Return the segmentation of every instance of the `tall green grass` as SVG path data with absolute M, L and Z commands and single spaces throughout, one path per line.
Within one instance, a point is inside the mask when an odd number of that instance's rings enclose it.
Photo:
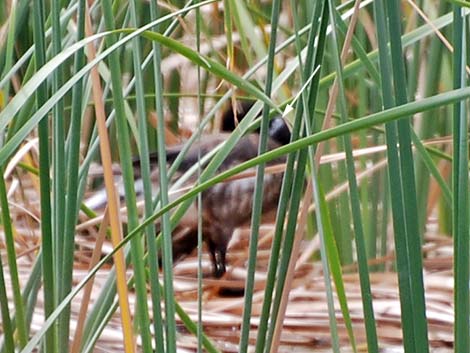
M 91 352 L 119 308 L 126 352 L 176 352 L 178 345 L 177 316 L 198 340 L 198 350 L 221 351 L 224 346 L 204 333 L 202 278 L 199 278 L 199 323 L 192 322 L 175 298 L 171 233 L 190 205 L 200 199 L 201 192 L 248 168 L 257 168 L 244 303 L 238 350 L 246 353 L 252 344 L 257 352 L 277 351 L 300 244 L 317 235 L 321 246 L 310 262 L 322 266 L 333 352 L 341 352 L 337 316 L 341 313 L 351 349 L 358 352 L 357 325 L 349 313 L 343 265 L 357 264 L 364 315 L 367 351 L 377 353 L 382 345 L 374 311 L 369 272 L 385 270 L 380 266 L 372 266 L 367 262 L 393 252 L 400 297 L 404 352 L 430 352 L 422 256 L 430 205 L 437 215 L 438 204 L 429 205 L 430 180 L 436 180 L 440 189 L 439 202 L 450 210 L 439 214 L 438 223 L 452 226 L 446 235 L 454 239 L 454 285 L 455 352 L 469 352 L 469 272 L 468 99 L 470 95 L 468 84 L 468 3 L 461 1 L 444 2 L 422 1 L 417 3 L 429 17 L 423 18 L 406 2 L 377 0 L 357 2 L 311 1 L 175 1 L 171 3 L 102 0 L 88 7 L 86 0 L 70 1 L 21 0 L 0 4 L 0 169 L 2 175 L 26 143 L 37 136 L 39 153 L 31 152 L 14 168 L 14 174 L 0 183 L 1 226 L 0 275 L 1 331 L 0 352 Z M 176 130 L 185 116 L 179 116 L 177 107 L 195 112 L 197 126 L 184 151 L 212 128 L 215 116 L 242 95 L 257 101 L 219 150 L 200 159 L 209 161 L 204 169 L 198 162 L 176 184 L 171 181 L 182 154 L 169 169 L 166 165 L 167 128 Z M 100 259 L 79 283 L 74 282 L 78 242 L 76 228 L 92 161 L 103 163 L 108 195 L 109 230 L 104 225 L 102 234 L 110 233 L 115 250 Z M 254 335 L 252 314 L 265 163 L 285 154 L 287 159 L 268 267 L 261 311 Z M 12 196 L 7 194 L 12 181 L 35 174 L 39 175 L 40 244 L 27 281 L 20 281 L 18 248 Z M 71 302 L 112 258 L 115 262 L 77 337 L 71 334 Z M 219 175 L 218 168 L 242 136 L 256 127 L 260 126 L 259 156 Z M 269 117 L 281 113 L 292 128 L 291 143 L 266 153 Z M 121 164 L 128 224 L 124 233 L 112 182 L 111 162 Z M 137 209 L 133 157 L 139 156 L 145 203 L 142 216 Z M 157 194 L 152 193 L 149 153 L 158 152 L 160 188 Z M 168 197 L 192 173 L 198 173 L 198 183 L 177 200 Z M 357 174 L 387 157 L 387 170 L 361 182 Z M 386 153 L 355 159 L 355 149 L 386 145 Z M 428 138 L 452 135 L 452 149 L 424 145 Z M 318 164 L 321 154 L 344 151 L 345 159 L 330 165 Z M 346 182 L 349 189 L 336 200 L 327 200 L 325 194 Z M 43 327 L 31 331 L 32 314 L 44 313 Z M 440 30 L 454 48 L 450 52 L 435 31 Z M 452 163 L 451 177 L 442 172 L 442 163 Z M 155 111 L 156 130 L 148 117 Z M 131 305 L 129 292 L 135 294 L 135 305 Z M 315 204 L 314 212 L 308 213 L 309 204 Z M 203 273 L 199 251 L 199 276 Z

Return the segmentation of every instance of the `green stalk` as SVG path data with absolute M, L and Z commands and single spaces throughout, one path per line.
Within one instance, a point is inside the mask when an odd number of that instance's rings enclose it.
M 70 124 L 67 138 L 66 151 L 66 157 L 67 181 L 66 185 L 67 195 L 65 207 L 65 224 L 64 229 L 63 244 L 58 255 L 59 266 L 62 262 L 63 285 L 60 291 L 60 300 L 70 291 L 72 283 L 73 259 L 75 235 L 75 226 L 77 221 L 78 209 L 78 180 L 79 170 L 81 121 L 82 115 L 84 90 L 83 89 L 83 81 L 81 78 L 73 85 L 72 92 L 72 98 Z M 85 8 L 86 4 L 85 0 L 79 0 L 77 12 L 77 37 L 79 40 L 85 36 Z M 75 52 L 73 72 L 79 72 L 85 64 L 86 60 L 83 48 Z M 59 327 L 68 326 L 67 319 L 64 315 L 63 322 L 59 324 Z
M 8 203 L 5 184 L 5 179 L 0 182 L 0 204 L 2 211 L 2 216 L 1 220 L 4 228 L 5 236 L 5 241 L 7 249 L 7 254 L 9 265 L 9 271 L 11 278 L 17 321 L 20 348 L 24 347 L 27 342 L 27 333 L 26 324 L 24 318 L 24 312 L 23 303 L 20 292 L 17 267 L 16 262 L 16 257 L 11 220 L 8 207 Z M 14 328 L 10 316 L 10 311 L 8 305 L 9 300 L 7 295 L 2 261 L 0 256 L 0 307 L 4 339 L 4 347 L 9 351 L 14 352 Z M 2 167 L 0 167 L 0 172 L 2 176 L 4 172 Z
M 410 63 L 408 69 L 407 75 L 408 83 L 407 89 L 408 93 L 408 100 L 412 101 L 415 99 L 417 92 L 419 76 L 420 72 L 419 70 L 422 63 L 422 58 L 420 55 L 420 50 L 422 46 L 420 42 L 417 42 L 413 47 L 409 49 L 411 53 Z M 423 20 L 421 16 L 415 12 L 414 16 L 416 18 L 416 22 L 415 27 L 419 27 L 423 24 Z M 423 9 L 423 0 L 417 0 L 415 3 L 416 7 Z M 414 17 L 412 16 L 411 14 L 410 18 Z
M 453 175 L 452 179 L 453 199 L 452 229 L 454 238 L 454 309 L 455 321 L 454 330 L 455 352 L 468 352 L 470 348 L 470 337 L 468 333 L 470 329 L 469 318 L 470 314 L 469 297 L 469 268 L 470 264 L 469 255 L 470 246 L 469 239 L 468 160 L 468 121 L 466 105 L 463 101 L 453 105 Z M 452 38 L 454 47 L 453 60 L 453 87 L 458 88 L 466 86 L 467 78 L 465 70 L 467 43 L 467 35 L 466 20 L 459 5 L 453 5 L 454 25 Z
M 392 207 L 395 238 L 400 240 L 399 234 L 401 235 L 405 233 L 403 216 L 401 212 L 402 208 L 402 191 L 400 178 L 396 134 L 396 123 L 391 123 L 386 126 L 387 155 L 389 167 L 389 182 L 395 189 L 390 191 Z M 383 35 L 378 37 L 379 43 L 379 60 L 382 79 L 382 95 L 385 108 L 393 107 L 395 103 L 392 97 L 392 83 L 389 78 L 391 75 L 390 71 L 391 67 L 387 45 L 388 37 L 388 29 L 385 24 L 385 16 L 382 2 L 376 2 L 374 8 L 374 14 L 378 29 L 378 33 L 383 33 Z M 411 322 L 402 317 L 403 326 L 402 331 L 410 332 L 409 325 Z M 411 344 L 406 334 L 404 336 L 404 346 L 406 347 Z M 401 307 L 403 313 L 403 309 L 410 310 L 410 307 L 405 307 L 406 301 Z M 405 294 L 404 292 L 400 298 L 404 298 Z
M 386 127 L 387 152 L 389 168 L 389 183 L 394 190 L 390 189 L 393 218 L 394 232 L 396 244 L 396 248 L 400 250 L 404 248 L 400 241 L 405 235 L 404 219 L 403 218 L 402 191 L 399 168 L 399 159 L 397 147 L 396 130 L 396 123 L 390 123 Z M 385 16 L 382 2 L 377 2 L 374 8 L 376 21 L 380 29 L 384 35 L 379 37 L 380 68 L 382 77 L 382 93 L 385 109 L 395 105 L 392 93 L 392 83 L 390 79 L 391 75 L 390 71 L 391 67 L 387 45 L 388 37 L 388 28 L 385 27 Z M 404 274 L 399 277 L 399 284 L 401 292 L 400 296 L 402 313 L 402 328 L 404 335 L 404 347 L 407 352 L 413 351 L 413 342 L 409 333 L 412 329 L 412 321 L 407 319 L 406 315 L 411 312 L 410 304 L 405 300 L 406 295 L 410 295 L 410 291 L 404 280 L 408 270 L 406 267 L 406 258 L 400 254 L 397 259 L 397 264 L 399 271 Z
M 196 329 L 197 343 L 197 351 L 202 352 L 204 332 L 203 331 L 203 310 L 202 306 L 203 296 L 203 279 L 202 260 L 203 238 L 203 206 L 202 193 L 197 194 L 197 217 L 198 221 L 197 230 L 197 262 L 198 266 L 197 271 L 197 325 Z M 231 5 L 228 1 L 224 1 L 224 20 L 225 30 L 227 37 L 227 56 L 229 61 L 233 63 L 234 54 L 233 56 L 232 27 Z M 201 120 L 204 113 L 204 102 L 202 94 L 207 86 L 209 75 L 207 75 L 205 82 L 201 81 L 201 69 L 198 65 L 197 70 L 198 90 L 197 94 L 198 110 L 198 120 Z M 196 51 L 201 52 L 201 35 L 202 17 L 199 7 L 195 13 L 196 21 Z M 197 178 L 199 183 L 202 169 L 201 158 L 201 152 L 198 148 Z M 201 141 L 200 135 L 197 142 Z M 206 87 L 203 87 L 204 82 Z
M 148 253 L 150 273 L 150 281 L 152 302 L 153 314 L 153 322 L 155 334 L 155 347 L 158 352 L 164 352 L 164 334 L 165 328 L 162 316 L 161 299 L 161 292 L 158 274 L 158 252 L 155 237 L 155 226 L 147 230 L 147 235 Z M 163 117 L 163 103 L 162 94 L 163 87 L 161 79 L 161 54 L 159 44 L 152 42 L 154 78 L 155 100 L 155 107 L 157 112 L 157 116 Z M 158 19 L 159 15 L 159 10 L 156 3 L 150 2 L 152 20 Z M 146 218 L 148 217 L 147 212 L 152 213 L 153 209 L 152 197 L 150 200 L 145 199 L 145 206 Z M 159 139 L 162 138 L 162 134 L 158 135 L 159 131 L 157 129 L 157 145 Z M 156 26 L 153 31 L 158 31 L 160 27 Z
M 409 123 L 405 121 L 406 126 L 400 123 L 400 155 L 397 146 L 397 133 L 396 124 L 390 124 L 386 126 L 387 148 L 390 184 L 392 188 L 391 196 L 399 278 L 400 297 L 402 317 L 402 324 L 405 352 L 421 352 L 421 349 L 427 350 L 427 340 L 419 332 L 419 326 L 424 324 L 424 333 L 426 324 L 424 317 L 424 292 L 422 288 L 422 277 L 419 273 L 422 269 L 419 241 L 416 245 L 417 227 L 412 230 L 413 221 L 408 218 L 406 211 L 411 205 L 406 202 L 416 203 L 416 193 L 414 189 L 414 178 L 413 165 L 409 166 L 411 154 L 409 139 Z M 400 33 L 401 30 L 397 21 L 397 9 L 389 7 L 390 27 L 386 29 L 383 2 L 375 2 L 374 10 L 379 33 L 383 34 L 379 38 L 380 69 L 381 69 L 383 97 L 385 108 L 391 107 L 397 104 L 392 99 L 391 65 L 386 44 L 388 39 L 387 33 Z M 404 71 L 401 54 L 400 39 L 396 39 L 393 35 L 391 50 L 395 68 L 393 75 L 396 90 L 403 90 L 396 94 L 400 103 L 406 102 L 406 97 L 403 72 Z M 420 347 L 416 347 L 416 340 L 423 339 L 420 343 Z M 414 251 L 413 255 L 416 259 L 411 259 L 410 251 Z M 406 192 L 404 183 L 410 183 Z M 415 241 L 412 245 L 410 242 L 414 236 Z M 409 281 L 418 282 L 413 284 Z
M 82 101 L 84 93 L 83 88 L 83 80 L 79 79 L 73 87 L 72 92 L 72 96 L 70 124 L 67 138 L 65 167 L 67 172 L 67 180 L 64 186 L 67 191 L 66 193 L 64 223 L 64 233 L 57 233 L 57 262 L 58 262 L 60 282 L 59 295 L 58 301 L 62 300 L 70 291 L 72 287 L 73 275 L 73 262 L 75 246 L 75 226 L 77 221 L 78 211 L 78 197 L 80 188 L 78 186 L 78 173 L 80 154 L 80 141 L 82 110 Z M 69 347 L 69 335 L 70 307 L 64 313 L 59 320 L 59 331 L 60 347 Z M 77 16 L 77 39 L 79 40 L 85 37 L 85 8 L 86 4 L 85 0 L 78 1 Z M 85 57 L 83 47 L 75 53 L 73 72 L 78 72 L 85 64 Z
M 17 260 L 12 222 L 9 211 L 7 193 L 6 187 L 4 178 L 0 183 L 0 205 L 2 210 L 1 217 L 4 230 L 9 272 L 11 279 L 11 284 L 13 295 L 15 310 L 15 316 L 16 328 L 18 335 L 19 347 L 22 348 L 27 344 L 28 335 L 28 331 L 25 317 L 24 302 L 21 295 L 21 291 L 18 273 Z M 0 175 L 4 175 L 4 168 L 0 166 Z M 9 317 L 5 317 L 5 325 L 7 325 L 9 321 Z M 5 347 L 8 348 L 8 342 L 5 342 Z M 5 327 L 5 335 L 9 332 Z M 8 301 L 4 302 L 7 306 Z
M 53 144 L 52 162 L 53 166 L 53 177 L 52 181 L 53 199 L 53 234 L 54 268 L 56 287 L 55 297 L 58 302 L 62 297 L 62 289 L 67 288 L 70 290 L 71 275 L 73 264 L 73 245 L 72 248 L 72 253 L 65 257 L 69 260 L 64 262 L 64 231 L 66 215 L 65 209 L 66 181 L 65 137 L 64 128 L 64 124 L 65 116 L 63 99 L 57 101 L 52 110 Z M 51 4 L 51 12 L 50 17 L 52 24 L 52 55 L 58 55 L 62 49 L 62 34 L 60 20 L 60 5 L 59 0 L 53 0 Z M 60 320 L 58 331 L 59 347 L 68 347 L 69 336 L 70 313 L 68 309 L 63 315 Z M 63 79 L 63 71 L 62 67 L 58 67 L 53 73 L 52 88 L 52 93 L 55 93 L 61 86 Z M 68 272 L 71 274 L 67 277 L 63 274 Z M 70 263 L 69 268 L 66 267 L 65 263 Z M 72 235 L 72 244 L 74 239 Z M 68 348 L 64 349 L 68 352 Z
M 376 326 L 373 307 L 367 259 L 366 248 L 361 213 L 358 187 L 356 178 L 355 163 L 352 152 L 352 144 L 350 135 L 343 135 L 343 143 L 345 148 L 347 173 L 349 186 L 349 192 L 351 209 L 353 218 L 354 234 L 359 270 L 363 308 L 365 320 L 368 349 L 369 352 L 379 352 L 377 337 Z M 340 55 L 339 44 L 335 29 L 332 30 L 333 49 L 333 53 L 337 76 L 337 80 L 339 87 L 339 107 L 341 115 L 341 122 L 346 123 L 348 119 L 343 73 Z M 330 13 L 330 20 L 333 28 L 337 27 L 336 20 L 334 13 L 336 10 L 331 0 L 329 1 Z M 356 346 L 354 338 L 350 333 L 352 349 L 356 352 Z M 352 327 L 347 328 L 352 332 Z
M 148 159 L 149 151 L 147 136 L 148 136 L 145 104 L 143 76 L 140 69 L 142 60 L 141 55 L 141 47 L 140 38 L 135 38 L 132 43 L 133 53 L 133 58 L 136 93 L 136 99 L 138 126 L 138 130 L 139 134 L 138 139 L 139 151 L 141 156 L 140 167 L 144 189 L 145 211 L 145 218 L 152 214 L 152 187 L 150 179 L 150 164 Z M 137 309 L 139 317 L 142 316 L 140 324 L 145 326 L 140 326 L 140 332 L 142 339 L 142 347 L 144 352 L 152 352 L 151 336 L 150 331 L 150 320 L 148 316 L 149 309 L 148 309 L 145 285 L 145 275 L 143 266 L 141 276 L 135 275 L 135 281 L 137 285 L 142 287 L 141 296 L 138 296 Z M 137 15 L 137 4 L 135 0 L 129 2 L 130 10 L 131 24 L 137 28 L 139 25 Z M 155 237 L 155 227 L 149 226 L 146 231 L 147 237 Z M 158 279 L 158 273 L 154 266 L 155 273 L 153 278 L 157 283 Z M 153 304 L 157 304 L 158 309 L 158 305 L 155 301 Z
M 50 181 L 49 172 L 50 168 L 49 157 L 49 135 L 48 120 L 44 119 L 38 124 L 39 146 L 39 164 L 40 192 L 41 218 L 41 229 L 43 257 L 42 269 L 44 294 L 44 309 L 46 318 L 50 316 L 54 310 L 56 301 L 55 302 L 54 263 L 53 259 L 52 218 L 50 192 Z M 36 67 L 40 68 L 46 63 L 46 54 L 44 34 L 44 4 L 42 0 L 35 0 L 33 4 L 34 22 L 34 39 L 36 47 L 35 53 Z M 52 328 L 46 335 L 45 344 L 45 350 L 49 353 L 58 352 L 56 328 Z M 40 107 L 47 101 L 47 83 L 43 82 L 38 87 L 36 94 L 36 107 Z
M 266 342 L 266 338 L 269 322 L 270 324 L 271 332 L 274 328 L 277 317 L 274 313 L 270 315 L 277 270 L 279 263 L 279 258 L 283 235 L 284 221 L 286 216 L 293 178 L 296 155 L 289 155 L 287 159 L 286 167 L 281 188 L 278 207 L 276 217 L 276 221 L 273 239 L 267 273 L 266 284 L 264 291 L 264 298 L 260 316 L 260 320 L 256 342 L 255 351 L 260 353 L 263 349 L 271 346 L 271 341 Z M 311 68 L 315 52 L 314 42 L 318 32 L 319 23 L 316 19 L 320 18 L 323 8 L 323 2 L 317 2 L 314 10 L 311 15 L 312 27 L 308 40 L 308 46 L 306 62 L 306 67 Z M 291 134 L 291 140 L 295 140 L 299 138 L 301 128 L 302 116 L 302 109 L 297 107 Z M 312 92 L 318 90 L 319 75 L 312 80 Z M 316 55 L 316 59 L 321 61 L 323 45 L 317 50 L 321 53 Z M 323 31 L 320 38 L 324 37 L 326 30 L 326 25 L 322 26 Z M 318 43 L 325 43 L 321 39 Z
M 428 62 L 426 69 L 426 84 L 424 88 L 424 95 L 427 96 L 437 93 L 442 83 L 440 79 L 442 76 L 442 70 L 444 54 L 444 47 L 439 38 L 432 38 L 429 49 Z M 417 185 L 417 189 L 418 205 L 426 205 L 429 193 L 430 177 L 423 163 L 416 163 L 416 180 L 420 181 Z M 426 139 L 438 134 L 442 133 L 436 124 L 429 118 L 424 118 L 418 133 L 421 139 Z M 419 222 L 420 230 L 423 231 L 427 220 L 427 207 L 423 207 L 418 210 L 419 214 Z M 439 13 L 443 13 L 449 6 L 447 2 L 442 2 L 439 6 Z M 440 112 L 436 111 L 432 111 L 425 113 L 431 115 L 435 119 L 439 119 Z M 450 196 L 450 189 L 445 182 L 446 187 L 443 191 L 443 194 Z M 446 198 L 449 203 L 449 207 L 451 207 L 451 200 Z
M 12 221 L 10 216 L 5 179 L 0 180 L 0 206 L 2 210 L 1 222 L 3 225 L 9 270 L 9 274 L 11 278 L 11 284 L 14 302 L 16 323 L 16 327 L 18 334 L 19 347 L 22 348 L 27 344 L 27 340 L 28 332 L 25 318 L 24 303 L 21 294 L 20 284 L 18 274 L 17 260 L 15 248 L 15 243 L 12 225 Z M 10 322 L 9 315 L 6 315 L 2 307 L 2 314 L 4 319 L 5 343 L 5 348 L 8 349 L 9 345 L 9 338 L 7 337 L 9 329 L 7 326 Z M 0 165 L 0 175 L 4 176 L 4 168 Z M 8 309 L 8 299 L 5 302 L 5 308 Z M 2 267 L 1 274 L 3 283 L 3 265 Z M 5 288 L 2 284 L 1 288 L 4 290 Z
M 173 283 L 173 266 L 172 243 L 170 219 L 169 214 L 162 214 L 161 226 L 163 237 L 163 277 L 166 327 L 166 352 L 171 353 L 176 352 L 176 334 L 175 305 Z M 164 134 L 165 128 L 163 109 L 163 84 L 161 76 L 161 56 L 160 45 L 155 42 L 153 46 L 154 54 L 154 66 L 157 118 L 157 146 L 160 189 L 160 204 L 162 208 L 169 203 L 166 161 L 165 138 Z M 158 16 L 157 8 L 154 9 L 155 16 Z
M 305 170 L 309 149 L 305 149 L 296 154 L 297 158 L 297 162 L 290 191 L 291 198 L 283 201 L 289 204 L 289 210 L 281 257 L 278 267 L 276 282 L 276 290 L 272 306 L 270 327 L 268 332 L 267 343 L 263 352 L 268 352 L 277 343 L 273 341 L 274 332 L 277 322 L 285 287 L 286 277 L 292 252 L 298 224 L 297 225 L 300 203 L 302 198 L 305 181 Z
M 411 140 L 411 128 L 409 119 L 404 119 L 397 122 L 400 162 L 400 167 L 403 197 L 403 210 L 405 222 L 405 236 L 397 242 L 397 257 L 403 256 L 402 261 L 407 263 L 399 277 L 406 275 L 411 297 L 405 293 L 401 293 L 402 301 L 408 301 L 411 306 L 411 312 L 404 313 L 404 320 L 410 319 L 412 323 L 412 331 L 403 334 L 413 336 L 414 347 L 411 351 L 416 352 L 429 352 L 429 346 L 427 334 L 427 323 L 425 309 L 422 257 L 421 250 L 421 239 L 418 222 L 415 176 Z M 396 35 L 390 35 L 391 51 L 391 60 L 393 76 L 394 90 L 397 105 L 407 104 L 406 77 L 402 50 L 401 37 Z M 400 9 L 398 3 L 387 2 L 387 9 L 390 33 L 401 33 L 400 16 Z M 403 245 L 404 252 L 400 254 L 399 246 Z
M 63 100 L 61 99 L 54 105 L 52 122 L 53 124 L 53 152 L 52 156 L 53 162 L 53 215 L 54 219 L 53 228 L 55 267 L 57 287 L 61 287 L 62 275 L 62 263 L 63 241 L 65 213 L 65 172 L 66 172 L 64 123 L 65 117 Z M 62 36 L 60 22 L 60 5 L 59 0 L 53 0 L 51 4 L 52 34 L 52 56 L 57 55 L 62 49 Z M 56 92 L 62 84 L 63 78 L 62 67 L 58 67 L 53 73 L 52 92 Z
M 338 299 L 351 343 L 355 350 L 355 339 L 352 332 L 351 321 L 345 293 L 344 283 L 342 277 L 340 259 L 334 236 L 331 220 L 323 190 L 323 186 L 319 182 L 317 168 L 315 158 L 316 151 L 313 146 L 309 146 L 308 160 L 311 176 L 314 204 L 319 205 L 315 215 L 320 242 L 320 254 L 323 270 L 327 301 L 330 332 L 332 339 L 332 349 L 335 353 L 339 352 L 339 339 L 335 309 L 333 289 L 331 281 L 331 276 L 335 284 Z M 309 109 L 305 109 L 305 123 L 306 135 L 310 136 L 318 129 L 315 125 L 315 121 L 314 117 L 310 112 L 311 107 L 315 108 L 317 96 L 314 93 L 317 88 L 310 91 L 308 97 L 302 93 L 302 103 Z M 329 5 L 325 3 L 322 19 L 323 25 L 327 25 L 331 14 Z M 326 38 L 323 34 L 323 38 L 319 42 L 319 47 L 325 47 L 326 43 Z M 326 34 L 325 27 L 319 32 Z
M 330 256 L 334 258 L 334 254 L 328 252 L 328 249 L 332 250 L 334 247 L 328 247 L 327 243 L 331 244 L 334 240 L 334 236 L 332 232 L 332 226 L 330 220 L 327 203 L 320 183 L 317 177 L 316 166 L 312 162 L 313 201 L 318 207 L 317 213 L 315 212 L 318 231 L 320 239 L 320 253 L 323 271 L 323 274 L 327 297 L 328 313 L 331 337 L 332 349 L 334 353 L 340 353 L 339 342 L 339 338 L 337 326 L 335 309 L 333 295 L 333 289 L 330 278 L 332 269 L 330 267 L 332 263 Z
M 8 299 L 6 291 L 6 287 L 4 277 L 3 265 L 0 256 L 0 310 L 2 319 L 2 323 L 4 344 L 4 348 L 9 352 L 15 352 L 14 337 L 14 328 L 11 321 L 9 311 L 8 303 Z
M 0 77 L 2 79 L 7 76 L 8 73 L 11 69 L 14 58 L 13 56 L 14 52 L 13 53 L 15 41 L 16 27 L 16 6 L 12 5 L 10 11 L 8 18 L 9 24 L 8 28 L 8 32 L 5 47 L 5 55 L 4 59 L 5 61 L 3 71 Z M 7 80 L 3 89 L 4 96 L 7 97 L 9 96 L 10 86 L 10 82 L 11 81 Z M 0 61 L 0 69 L 2 65 Z M 3 53 L 0 52 L 1 57 Z M 0 84 L 0 89 L 2 86 Z
M 376 258 L 377 232 L 372 230 L 375 225 L 377 207 L 378 207 L 377 193 L 376 191 L 378 186 L 377 182 L 376 173 L 371 178 L 370 188 L 368 183 L 364 183 L 358 185 L 359 189 L 360 207 L 362 214 L 362 221 L 365 246 L 367 258 Z M 359 102 L 355 111 L 357 117 L 366 115 L 371 103 L 369 98 L 369 94 L 366 83 L 368 78 L 367 73 L 359 73 L 355 82 L 357 89 Z M 361 131 L 359 134 L 360 147 L 365 149 L 368 145 L 367 138 L 370 136 L 377 137 L 376 131 Z M 366 35 L 364 30 L 358 22 L 356 31 L 358 32 L 358 40 L 366 46 Z M 369 157 L 365 156 L 359 159 L 359 169 L 366 170 Z M 372 157 L 372 163 L 377 163 L 379 158 L 377 155 Z M 347 88 L 354 88 L 354 84 Z M 352 241 L 349 243 L 352 245 Z
M 254 278 L 257 256 L 259 229 L 262 213 L 264 184 L 265 164 L 258 164 L 256 171 L 256 179 L 255 183 L 250 232 L 248 267 L 248 271 L 245 286 L 245 296 L 242 319 L 242 324 L 240 336 L 239 352 L 247 352 L 249 335 L 254 287 Z M 274 71 L 274 60 L 280 8 L 281 0 L 273 0 L 271 16 L 271 30 L 270 41 L 268 51 L 268 57 L 265 88 L 264 92 L 267 97 L 271 96 Z M 258 148 L 258 154 L 263 154 L 267 148 L 269 117 L 269 106 L 265 103 L 263 109 L 260 131 L 260 140 Z

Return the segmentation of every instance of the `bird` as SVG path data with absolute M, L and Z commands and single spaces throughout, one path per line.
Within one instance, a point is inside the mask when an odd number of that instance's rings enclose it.
M 202 193 L 201 211 L 202 217 L 202 237 L 207 246 L 212 264 L 214 278 L 220 278 L 226 273 L 226 258 L 227 248 L 235 229 L 247 224 L 251 220 L 253 199 L 255 188 L 255 175 L 249 177 L 231 180 L 216 184 Z M 172 240 L 173 248 L 173 259 L 175 263 L 192 252 L 198 245 L 198 230 L 197 207 L 194 203 L 179 225 L 179 231 L 174 232 Z M 199 142 L 192 145 L 179 167 L 178 171 L 183 173 L 191 166 L 197 163 L 199 156 L 203 156 L 228 138 L 228 132 L 235 127 L 230 123 L 235 116 L 230 109 L 222 117 L 222 130 L 227 132 L 203 136 Z M 257 156 L 260 139 L 259 130 L 242 137 L 216 171 L 220 173 L 234 167 Z M 277 208 L 282 183 L 283 173 L 266 173 L 264 177 L 262 211 L 264 215 L 272 214 Z M 290 131 L 282 117 L 277 116 L 270 120 L 268 134 L 267 149 L 271 150 L 290 142 Z M 167 149 L 167 161 L 171 164 L 184 146 L 179 145 Z M 237 114 L 238 119 L 242 119 L 251 106 L 242 105 Z M 285 157 L 279 157 L 267 163 L 267 166 L 285 163 Z
M 252 207 L 255 185 L 255 178 L 254 174 L 245 178 L 232 179 L 214 185 L 201 193 L 202 237 L 208 249 L 213 269 L 212 274 L 216 279 L 225 275 L 227 266 L 226 257 L 228 245 L 236 228 L 246 225 L 251 219 Z M 205 134 L 190 147 L 176 170 L 175 180 L 200 160 L 200 156 L 204 156 L 226 140 L 236 125 L 235 115 L 238 120 L 243 119 L 253 103 L 246 103 L 237 106 L 236 115 L 230 107 L 222 114 L 221 132 Z M 172 252 L 174 264 L 193 252 L 198 247 L 198 228 L 199 224 L 197 203 L 193 202 L 189 209 L 172 232 Z M 242 137 L 237 143 L 217 169 L 217 173 L 221 173 L 257 156 L 260 139 L 259 129 Z M 281 173 L 265 173 L 263 185 L 263 196 L 262 209 L 263 215 L 270 215 L 277 209 L 283 177 Z M 271 150 L 290 142 L 290 131 L 282 116 L 275 116 L 270 121 L 268 132 L 267 150 Z M 166 157 L 168 165 L 172 164 L 183 149 L 184 143 L 166 147 Z M 152 180 L 158 189 L 158 160 L 156 152 L 149 155 L 152 174 Z M 267 166 L 285 163 L 285 157 L 279 157 L 267 163 Z M 138 183 L 140 162 L 137 158 L 134 162 L 136 183 Z M 195 178 L 188 180 L 188 184 L 196 182 Z M 160 231 L 159 225 L 156 232 Z

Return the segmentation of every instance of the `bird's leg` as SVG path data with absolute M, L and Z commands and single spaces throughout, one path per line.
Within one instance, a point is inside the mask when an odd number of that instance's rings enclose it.
M 219 278 L 225 274 L 226 270 L 226 244 L 215 244 L 213 241 L 209 240 L 208 243 L 209 250 L 213 267 L 213 273 L 214 277 Z

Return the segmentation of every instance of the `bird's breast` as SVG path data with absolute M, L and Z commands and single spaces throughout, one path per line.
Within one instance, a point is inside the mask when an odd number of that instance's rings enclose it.
M 231 227 L 237 227 L 242 225 L 249 220 L 251 216 L 255 187 L 255 176 L 217 184 L 203 194 L 203 213 L 208 221 L 219 222 Z M 263 193 L 263 213 L 267 212 L 277 207 L 282 179 L 282 174 L 265 174 L 263 184 L 264 188 Z

